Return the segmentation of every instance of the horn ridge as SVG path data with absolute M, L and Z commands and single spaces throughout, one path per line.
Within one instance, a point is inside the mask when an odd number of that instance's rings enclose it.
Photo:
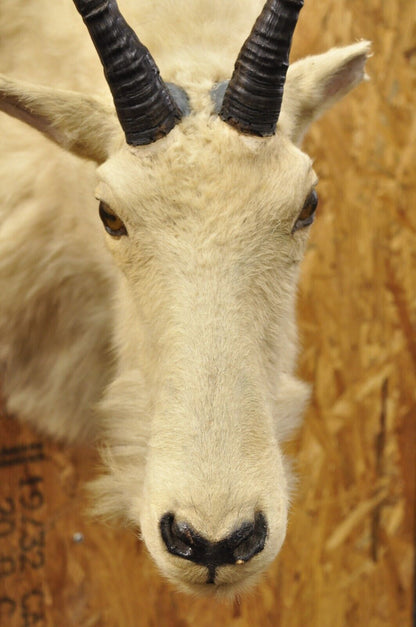
M 292 37 L 304 0 L 268 0 L 238 56 L 233 74 L 225 93 L 219 116 L 227 123 L 244 133 L 261 136 L 269 136 L 274 134 L 280 112 L 286 75 L 289 63 L 289 55 Z
M 161 78 L 155 62 L 147 48 L 143 45 L 121 14 L 115 0 L 73 0 L 87 27 L 104 69 L 104 73 L 112 94 L 117 114 L 125 134 L 127 143 L 131 145 L 143 145 L 151 143 L 168 134 L 181 118 L 181 113 L 168 88 Z

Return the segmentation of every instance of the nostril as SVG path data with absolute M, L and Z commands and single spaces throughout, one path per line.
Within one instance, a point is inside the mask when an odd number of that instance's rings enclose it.
M 167 513 L 161 519 L 160 524 L 161 536 L 169 552 L 185 559 L 192 559 L 194 540 L 194 535 L 189 525 L 185 523 L 176 523 L 173 513 Z
M 248 561 L 258 553 L 264 549 L 268 531 L 266 519 L 260 511 L 256 513 L 254 523 L 247 523 L 240 528 L 233 536 L 235 540 L 240 539 L 234 546 L 235 546 L 233 553 L 236 563 L 243 563 Z

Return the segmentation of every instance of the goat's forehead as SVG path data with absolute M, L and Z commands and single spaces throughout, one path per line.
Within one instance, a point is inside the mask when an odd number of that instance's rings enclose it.
M 168 137 L 149 146 L 133 148 L 125 145 L 98 169 L 99 180 L 98 195 L 103 195 L 114 207 L 123 206 L 130 208 L 158 203 L 175 202 L 179 204 L 196 206 L 201 202 L 227 202 L 246 203 L 253 198 L 266 203 L 272 198 L 283 206 L 299 202 L 305 197 L 305 193 L 316 181 L 310 158 L 296 147 L 281 133 L 269 138 L 257 138 L 241 135 L 220 121 L 207 119 L 198 124 L 194 119 L 178 126 Z

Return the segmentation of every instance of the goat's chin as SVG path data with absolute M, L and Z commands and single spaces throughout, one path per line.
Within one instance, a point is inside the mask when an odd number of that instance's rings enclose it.
M 263 571 L 246 577 L 240 581 L 235 582 L 211 584 L 203 583 L 190 583 L 177 579 L 170 579 L 177 589 L 186 594 L 196 597 L 215 598 L 219 600 L 229 601 L 233 601 L 236 596 L 247 593 L 255 587 L 263 574 Z
M 264 574 L 270 563 L 259 565 L 255 568 L 251 566 L 232 567 L 226 566 L 219 568 L 215 583 L 206 583 L 206 574 L 199 573 L 198 577 L 191 567 L 189 573 L 186 573 L 186 567 L 181 577 L 176 576 L 171 573 L 167 573 L 162 570 L 162 574 L 180 591 L 192 596 L 214 598 L 226 601 L 231 601 L 238 595 L 248 592 L 254 588 Z M 239 568 L 239 572 L 235 573 L 235 568 Z

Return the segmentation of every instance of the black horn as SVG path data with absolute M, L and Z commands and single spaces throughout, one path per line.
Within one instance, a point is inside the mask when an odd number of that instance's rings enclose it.
M 222 119 L 242 132 L 259 136 L 269 136 L 274 134 L 280 111 L 292 37 L 304 0 L 268 0 L 256 22 L 249 37 L 244 44 L 237 59 L 232 77 L 225 92 L 220 114 Z
M 166 84 L 162 80 L 155 62 L 147 49 L 139 40 L 134 32 L 126 22 L 120 12 L 115 0 L 74 0 L 74 4 L 84 20 L 104 68 L 105 75 L 113 96 L 115 107 L 128 144 L 133 145 L 142 145 L 151 143 L 168 134 L 181 118 L 181 112 Z

